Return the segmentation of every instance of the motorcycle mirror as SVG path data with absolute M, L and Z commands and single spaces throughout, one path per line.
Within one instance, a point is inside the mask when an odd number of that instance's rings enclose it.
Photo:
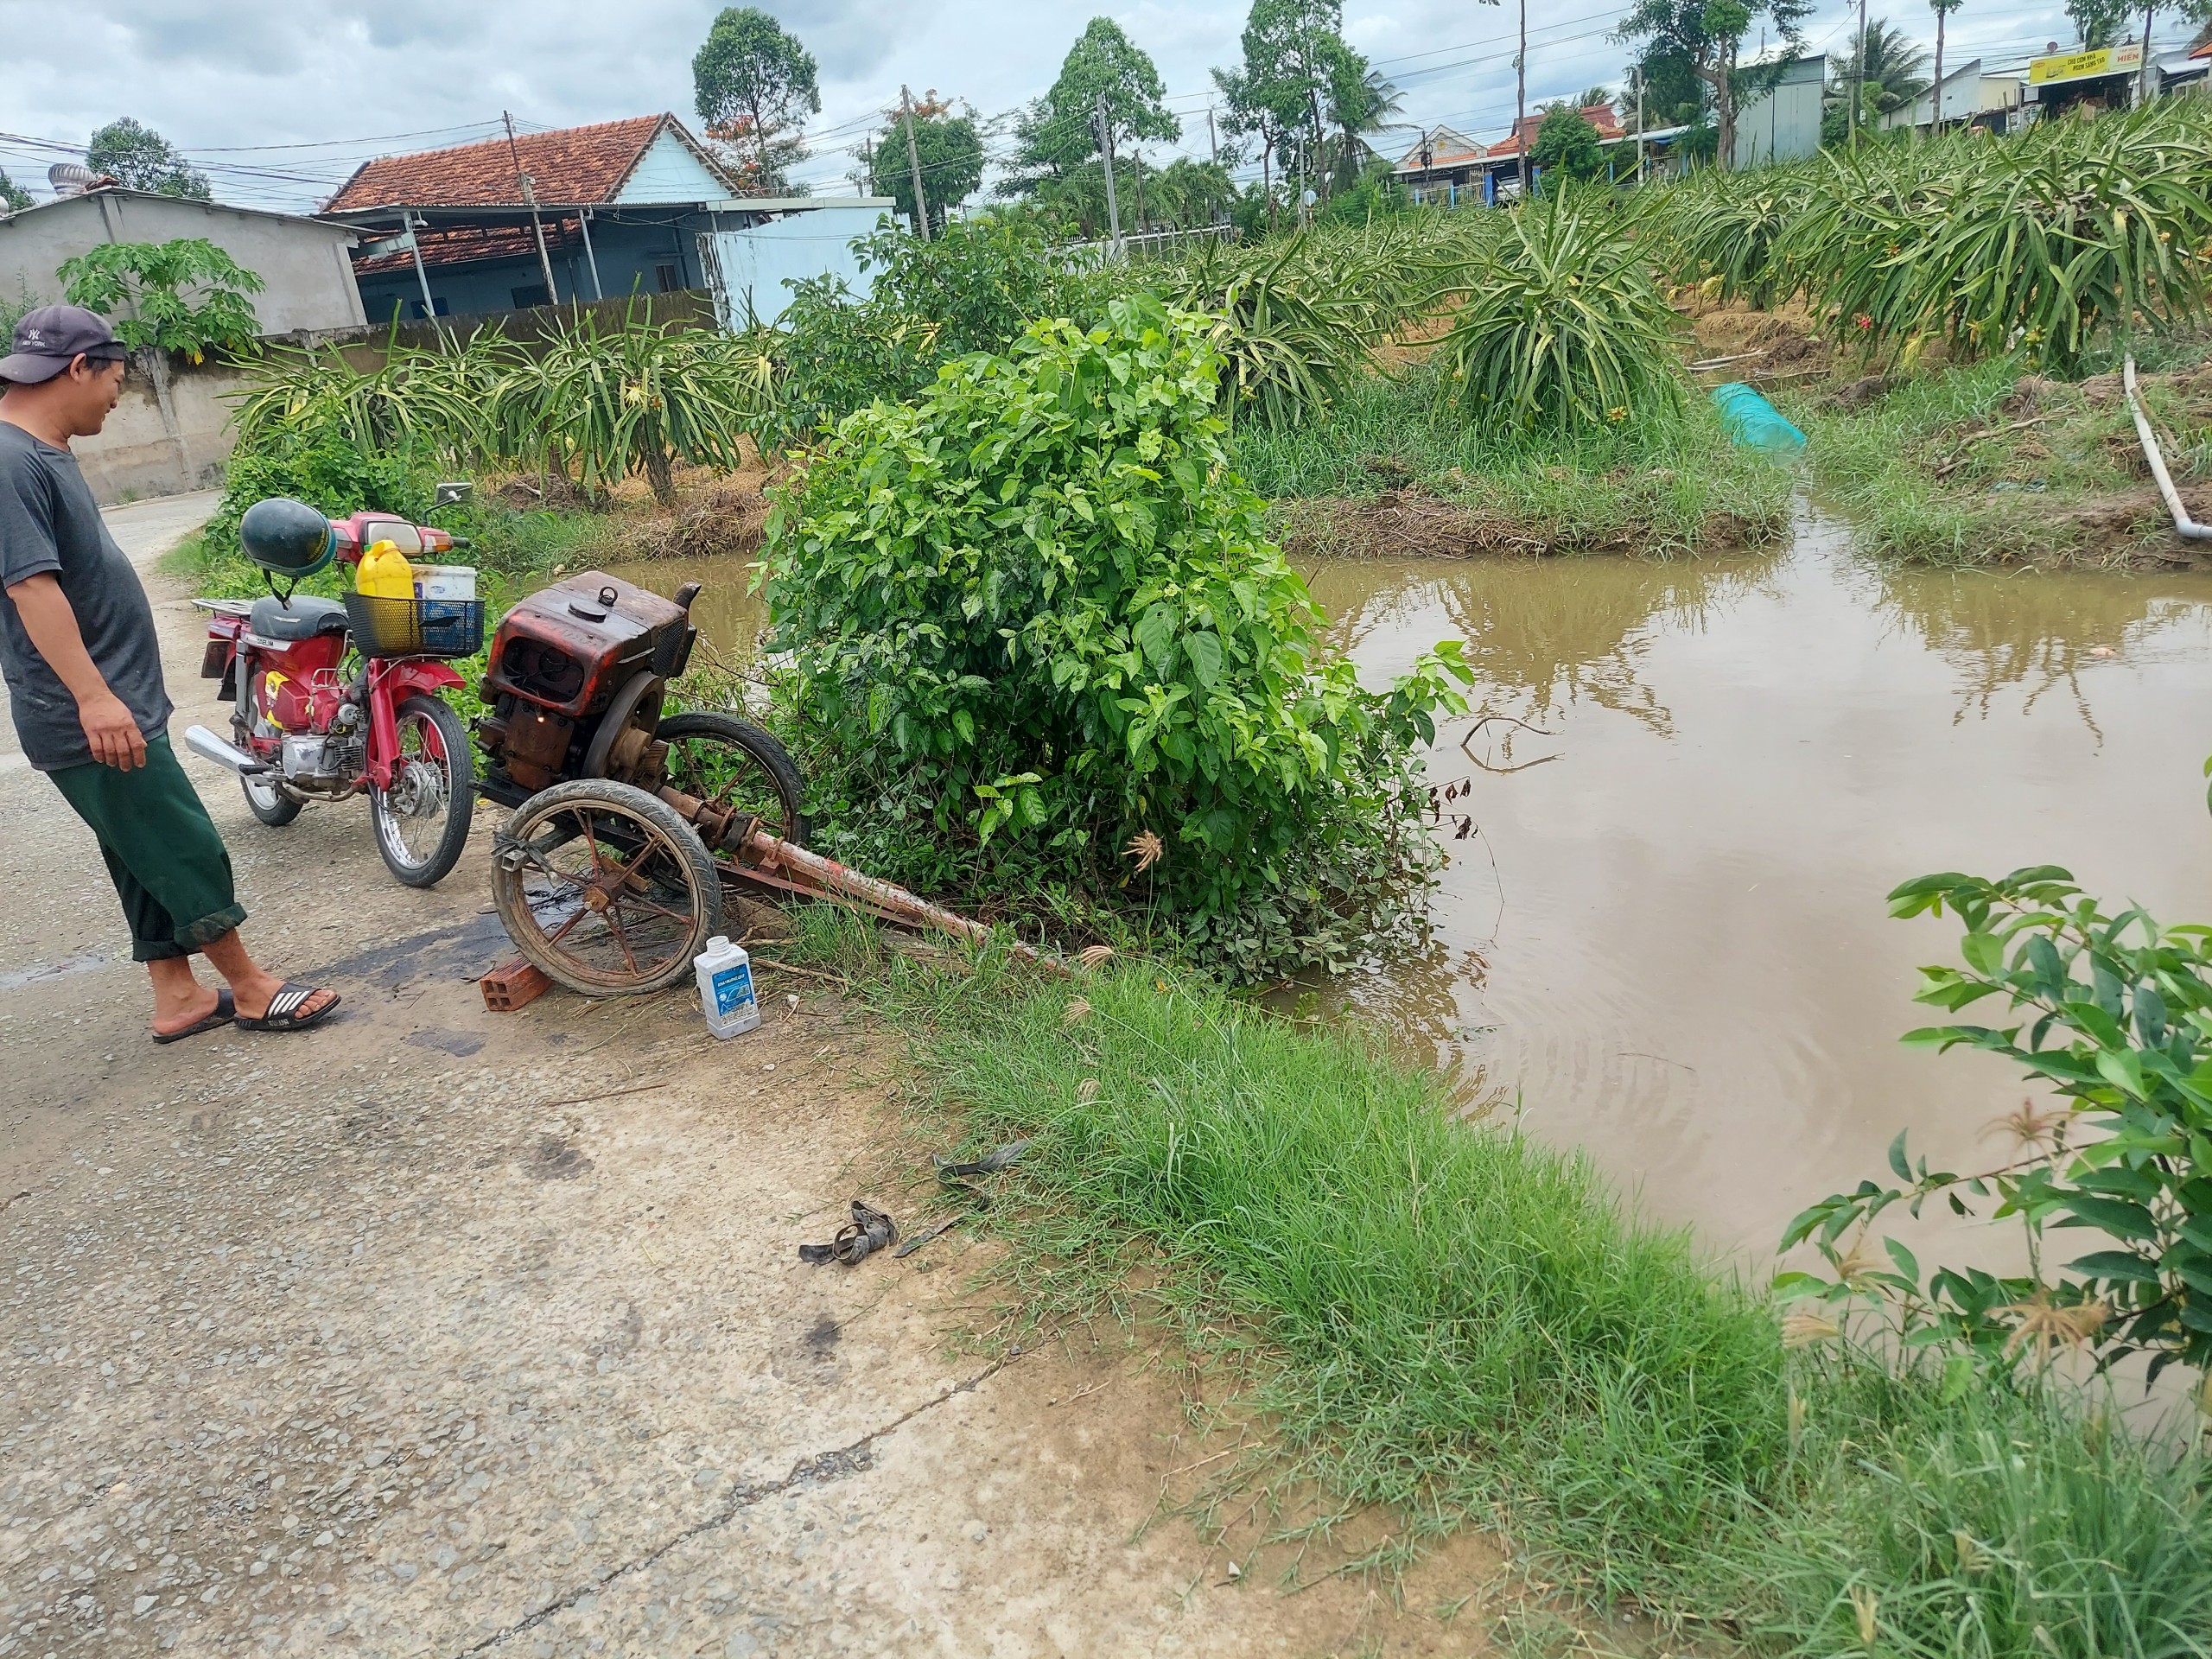
M 473 498 L 474 483 L 468 480 L 451 480 L 436 483 L 434 493 L 434 506 L 441 506 L 467 502 Z

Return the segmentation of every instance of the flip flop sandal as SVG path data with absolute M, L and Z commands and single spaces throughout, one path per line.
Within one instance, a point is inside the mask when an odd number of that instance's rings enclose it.
M 899 1236 L 897 1225 L 891 1217 L 856 1198 L 850 1205 L 851 1221 L 842 1227 L 829 1244 L 802 1244 L 798 1248 L 801 1262 L 817 1264 L 836 1260 L 848 1266 L 856 1265 L 868 1255 L 894 1244 Z
M 217 1004 L 213 1012 L 190 1026 L 171 1032 L 152 1032 L 152 1041 L 157 1045 L 165 1045 L 210 1031 L 233 1021 L 236 1017 L 232 994 L 227 988 L 218 990 Z
M 240 1030 L 290 1033 L 313 1028 L 335 1012 L 341 999 L 336 992 L 328 992 L 329 1001 L 311 1014 L 302 1014 L 299 1010 L 324 988 L 286 982 L 274 995 L 264 1015 L 258 1019 L 238 1014 L 235 1022 Z

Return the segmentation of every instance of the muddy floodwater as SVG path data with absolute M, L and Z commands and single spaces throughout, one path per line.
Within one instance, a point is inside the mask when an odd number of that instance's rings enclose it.
M 1727 560 L 1320 563 L 1306 572 L 1344 645 L 1376 684 L 1436 639 L 1463 638 L 1479 675 L 1477 709 L 1527 723 L 1453 721 L 1427 760 L 1435 783 L 1470 782 L 1435 906 L 1431 948 L 1330 993 L 1453 1073 L 1465 1097 L 1588 1153 L 1649 1212 L 1758 1256 L 1803 1204 L 1874 1173 L 1898 1128 L 1954 1167 L 1995 1148 L 1985 1128 L 2027 1090 L 1987 1056 L 1902 1050 L 1896 1038 L 1936 1016 L 1910 1001 L 1916 964 L 1955 959 L 1955 922 L 1888 920 L 1883 895 L 1913 874 L 2059 863 L 2109 899 L 2136 899 L 2165 921 L 2212 921 L 2212 827 L 2201 767 L 2212 746 L 2212 575 L 1953 574 L 1886 569 L 1851 554 L 1843 531 L 1808 513 L 1787 551 Z M 664 593 L 692 575 L 711 581 L 699 614 L 719 644 L 746 649 L 759 628 L 738 568 L 663 564 L 622 572 Z

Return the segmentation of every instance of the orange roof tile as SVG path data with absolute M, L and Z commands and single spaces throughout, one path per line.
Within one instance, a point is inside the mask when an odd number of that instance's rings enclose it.
M 671 129 L 720 177 L 722 171 L 672 116 L 663 114 L 515 136 L 512 149 L 505 137 L 450 148 L 379 158 L 363 164 L 324 208 L 329 213 L 402 207 L 518 207 L 524 205 L 517 168 L 531 176 L 536 199 L 542 203 L 607 203 L 613 200 L 664 125 Z
M 1489 154 L 1494 156 L 1519 155 L 1532 143 L 1545 117 L 1542 112 L 1521 117 L 1507 138 L 1490 147 Z M 1579 113 L 1597 130 L 1601 141 L 1622 137 L 1624 132 L 1611 102 L 1580 108 Z

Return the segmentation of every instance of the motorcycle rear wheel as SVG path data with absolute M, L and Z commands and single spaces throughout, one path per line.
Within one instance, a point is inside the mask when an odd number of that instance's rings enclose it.
M 260 823 L 271 827 L 283 827 L 293 822 L 302 812 L 304 803 L 290 793 L 282 783 L 264 774 L 259 777 L 239 774 L 239 779 L 249 810 Z M 253 712 L 250 676 L 242 664 L 237 671 L 239 684 L 233 719 L 234 741 L 241 748 L 250 750 L 249 734 Z
M 586 995 L 636 995 L 658 990 L 677 982 L 691 971 L 692 960 L 722 927 L 722 894 L 715 868 L 696 830 L 664 802 L 632 785 L 601 779 L 581 779 L 553 785 L 517 807 L 499 839 L 491 882 L 497 912 L 520 954 L 556 982 Z
M 369 789 L 371 814 L 378 849 L 390 873 L 404 885 L 419 888 L 432 887 L 451 871 L 464 850 L 473 817 L 474 777 L 468 734 L 458 715 L 439 697 L 417 693 L 403 699 L 396 711 L 400 752 L 393 761 L 393 785 L 390 790 Z

